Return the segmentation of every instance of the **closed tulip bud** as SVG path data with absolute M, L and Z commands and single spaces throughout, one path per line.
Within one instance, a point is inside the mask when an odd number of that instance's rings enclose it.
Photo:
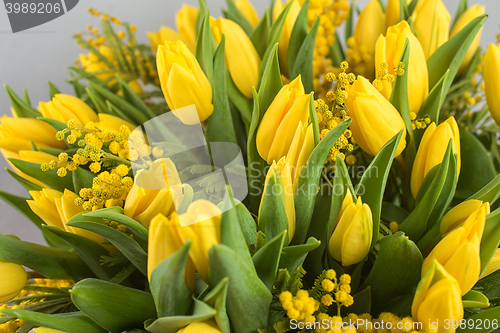
M 377 71 L 383 64 L 387 64 L 388 71 L 398 67 L 405 43 L 408 38 L 409 42 L 409 58 L 408 65 L 405 69 L 407 73 L 408 81 L 408 86 L 411 87 L 408 94 L 410 112 L 417 114 L 428 94 L 428 73 L 426 61 L 422 48 L 418 40 L 413 34 L 409 25 L 406 21 L 402 21 L 396 25 L 388 28 L 386 36 L 379 36 L 376 45 L 375 60 Z M 388 99 L 390 98 L 394 82 L 385 85 L 381 92 Z
M 415 159 L 411 176 L 411 190 L 414 197 L 416 198 L 421 185 L 428 172 L 435 166 L 441 163 L 447 149 L 450 140 L 452 140 L 453 146 L 453 151 L 457 156 L 457 178 L 460 173 L 461 164 L 460 149 L 460 135 L 458 126 L 453 116 L 447 119 L 447 120 L 436 127 L 436 123 L 431 123 L 427 128 L 420 143 Z
M 463 202 L 458 205 L 454 207 L 445 214 L 440 223 L 440 231 L 441 235 L 444 235 L 456 228 L 462 226 L 463 224 L 472 213 L 478 209 L 483 209 L 482 205 L 487 205 L 487 211 L 486 215 L 490 213 L 490 208 L 488 203 L 484 203 L 481 201 L 472 199 Z
M 450 34 L 450 38 L 457 34 L 461 30 L 469 23 L 474 19 L 484 14 L 485 12 L 485 7 L 480 5 L 476 4 L 466 10 L 458 19 L 452 28 Z M 465 72 L 478 48 L 480 43 L 483 28 L 481 27 L 479 31 L 470 46 L 463 60 L 457 73 L 459 75 Z
M 427 59 L 443 44 L 448 41 L 449 35 L 450 15 L 446 7 L 441 0 L 428 0 L 424 1 L 419 1 L 412 16 L 414 24 L 414 30 L 423 49 L 426 59 Z
M 50 161 L 57 160 L 57 157 L 53 155 L 39 151 L 27 150 L 22 150 L 17 153 L 1 149 L 0 148 L 0 151 L 6 160 L 10 158 L 17 159 L 24 161 L 38 164 L 49 163 Z M 11 162 L 7 160 L 7 164 L 20 176 L 25 179 L 41 187 L 47 187 L 44 183 L 22 172 L 14 166 Z M 64 162 L 60 166 L 66 166 Z
M 310 102 L 310 95 L 305 95 L 300 76 L 287 85 L 283 86 L 265 113 L 260 124 L 257 132 L 256 141 L 257 149 L 260 156 L 270 164 L 274 161 L 278 161 L 287 154 L 294 137 L 294 131 L 290 131 L 290 127 L 295 130 L 300 123 L 304 124 L 308 122 Z
M 354 138 L 357 144 L 368 154 L 375 156 L 379 151 L 388 141 L 402 130 L 405 131 L 396 150 L 395 157 L 400 155 L 406 145 L 405 137 L 406 135 L 406 128 L 403 120 L 400 114 L 394 107 L 368 80 L 359 75 L 357 79 L 348 92 L 348 96 L 346 102 L 352 121 L 350 127 Z
M 80 99 L 76 97 L 64 94 L 56 94 L 51 101 L 46 103 L 42 102 L 39 103 L 39 108 L 43 117 L 50 118 L 66 123 L 70 120 L 75 120 L 78 124 L 83 125 L 87 124 L 89 122 L 98 122 L 98 115 L 84 102 Z
M 230 75 L 236 86 L 240 91 L 244 95 L 248 98 L 252 98 L 253 94 L 252 88 L 257 87 L 261 63 L 260 57 L 251 40 L 241 27 L 233 21 L 228 19 L 220 18 L 216 20 L 211 20 L 211 26 L 214 37 L 217 43 L 220 43 L 224 34 L 225 38 L 225 58 L 227 67 Z
M 329 242 L 329 251 L 334 259 L 342 263 L 343 266 L 349 266 L 360 262 L 369 252 L 372 240 L 373 230 L 373 223 L 371 210 L 368 204 L 363 204 L 360 196 L 355 204 L 349 189 L 345 197 L 339 217 Z
M 430 330 L 429 324 L 439 321 L 439 333 L 454 333 L 455 330 L 450 324 L 447 329 L 444 324 L 448 320 L 451 322 L 457 320 L 459 323 L 463 316 L 464 312 L 462 303 L 460 287 L 454 277 L 450 274 L 435 259 L 429 266 L 417 287 L 412 306 L 412 316 L 414 321 L 423 323 L 424 329 Z
M 156 215 L 161 214 L 168 216 L 181 204 L 183 199 L 182 186 L 176 167 L 170 159 L 158 159 L 152 163 L 149 169 L 140 170 L 136 175 L 134 184 L 125 201 L 124 210 L 124 214 L 135 219 L 148 229 L 150 222 Z
M 199 322 L 194 322 L 183 328 L 177 331 L 177 333 L 197 333 L 201 332 L 206 333 L 222 333 L 214 319 L 211 319 L 211 320 Z
M 258 24 L 260 20 L 256 11 L 252 4 L 247 0 L 235 0 L 234 2 L 236 6 L 238 9 L 250 24 L 251 26 L 255 28 Z
M 499 270 L 500 270 L 500 249 L 497 249 L 494 254 L 484 271 L 481 275 L 480 278 L 481 279 Z
M 197 37 L 197 22 L 199 14 L 199 9 L 195 7 L 185 4 L 181 8 L 177 13 L 175 19 L 177 29 L 182 37 L 185 39 L 192 45 L 196 45 Z
M 174 110 L 194 104 L 197 110 L 200 122 L 204 121 L 213 113 L 212 94 L 212 88 L 208 79 L 195 57 L 189 50 L 183 42 L 177 41 L 176 43 L 168 42 L 159 46 L 157 54 L 157 68 L 162 90 L 170 110 Z M 173 113 L 183 121 L 182 114 Z M 187 124 L 193 124 L 192 120 Z
M 492 117 L 500 127 L 500 45 L 490 44 L 485 54 L 484 59 L 484 69 L 483 73 L 485 86 L 485 91 L 487 103 Z
M 167 42 L 175 42 L 180 39 L 188 48 L 191 52 L 195 53 L 195 45 L 190 42 L 183 36 L 170 28 L 165 26 L 161 26 L 159 31 L 151 32 L 147 32 L 148 39 L 149 39 L 152 50 L 156 53 L 159 46 Z
M 102 131 L 119 132 L 120 132 L 122 126 L 127 126 L 130 131 L 134 130 L 135 126 L 126 121 L 121 118 L 109 114 L 99 113 L 98 116 L 99 121 L 94 125 Z
M 27 281 L 27 274 L 25 270 L 21 265 L 13 263 L 0 261 L 0 303 L 4 303 L 12 299 L 18 295 L 24 287 Z
M 388 0 L 385 11 L 386 17 L 386 27 L 389 28 L 389 27 L 397 24 L 400 20 L 400 0 Z M 407 0 L 407 4 L 408 4 L 412 1 L 411 0 Z
M 485 204 L 471 214 L 467 219 L 462 226 L 453 230 L 442 239 L 431 252 L 424 261 L 422 268 L 422 276 L 435 259 L 438 262 L 445 268 L 448 273 L 456 279 L 461 290 L 461 295 L 465 295 L 474 285 L 477 281 L 479 277 L 481 265 L 480 250 L 480 246 L 485 224 L 485 218 L 490 206 Z
M 293 168 L 291 173 L 293 188 L 295 189 L 299 178 L 301 169 L 306 165 L 309 158 L 311 154 L 315 147 L 314 137 L 312 125 L 303 124 L 300 121 L 289 149 L 286 155 L 286 162 Z
M 274 23 L 282 12 L 284 7 L 291 1 L 293 2 L 285 20 L 278 44 L 278 57 L 282 73 L 287 77 L 289 76 L 289 72 L 288 59 L 289 57 L 288 52 L 290 41 L 291 36 L 295 22 L 301 9 L 301 6 L 297 0 L 288 0 L 283 4 L 281 0 L 276 0 L 274 4 L 272 14 Z

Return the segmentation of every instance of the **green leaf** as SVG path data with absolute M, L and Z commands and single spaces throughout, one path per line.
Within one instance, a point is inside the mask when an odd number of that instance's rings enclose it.
M 354 14 L 356 9 L 356 5 L 353 3 L 351 3 L 351 7 L 349 13 L 348 19 L 346 20 L 345 31 L 345 41 L 347 42 L 348 39 L 352 36 L 353 36 L 354 28 Z
M 260 102 L 260 112 L 257 125 L 259 124 L 263 116 L 269 107 L 272 103 L 274 99 L 283 86 L 281 74 L 278 57 L 278 43 L 273 48 L 266 64 L 265 68 L 260 84 L 258 91 L 258 102 Z M 254 105 L 256 102 L 255 97 L 254 99 Z
M 228 283 L 230 279 L 226 278 L 221 280 L 219 284 L 208 293 L 203 299 L 203 301 L 215 309 L 216 311 L 215 319 L 219 327 L 223 333 L 229 333 L 231 332 L 229 319 L 227 313 L 226 302 L 229 283 Z
M 317 18 L 306 37 L 300 48 L 296 58 L 294 62 L 294 65 L 290 71 L 290 77 L 295 78 L 299 75 L 301 75 L 302 80 L 305 92 L 306 93 L 312 92 L 314 90 L 313 79 L 313 64 L 314 46 L 316 41 L 316 37 L 319 26 L 320 20 L 321 19 Z
M 252 114 L 252 107 L 253 109 L 252 101 L 246 98 L 239 90 L 234 83 L 228 71 L 226 69 L 226 79 L 228 95 L 231 102 L 236 107 L 239 112 L 244 123 L 247 130 L 251 122 Z
M 0 235 L 0 260 L 16 263 L 25 266 L 50 279 L 61 278 L 72 278 L 93 276 L 93 274 L 82 259 L 76 253 L 44 246 L 19 240 L 17 238 L 5 235 Z
M 123 80 L 120 76 L 116 75 L 116 79 L 117 79 L 122 93 L 123 99 L 139 110 L 150 119 L 151 119 L 157 116 L 143 101 L 140 96 L 131 89 L 128 83 Z
M 288 239 L 286 229 L 267 242 L 263 247 L 256 252 L 252 258 L 256 270 L 259 277 L 264 283 L 271 292 L 273 286 L 278 269 L 278 265 L 280 261 L 281 253 L 286 240 Z
M 210 23 L 210 13 L 208 9 L 206 9 L 206 13 L 202 16 L 201 25 L 199 30 L 198 35 L 195 54 L 198 61 L 205 74 L 206 74 L 210 82 L 215 82 L 212 81 L 213 75 L 213 60 L 214 52 L 217 46 L 211 30 Z M 202 15 L 200 11 L 200 16 Z
M 398 205 L 388 202 L 383 202 L 382 205 L 381 218 L 389 222 L 395 221 L 399 224 L 401 223 L 408 217 L 409 213 L 408 211 Z
M 59 89 L 51 82 L 49 81 L 47 81 L 49 88 L 50 98 L 53 99 L 56 94 L 60 94 L 61 93 Z
M 27 89 L 25 88 L 23 89 L 24 95 L 24 102 L 30 106 L 32 106 L 28 93 Z
M 331 58 L 335 67 L 340 67 L 342 60 L 343 62 L 346 58 L 342 45 L 340 42 L 339 36 L 337 31 L 335 31 L 335 39 L 334 43 L 330 49 L 329 58 Z
M 310 236 L 305 244 L 292 246 L 287 246 L 283 248 L 280 261 L 279 262 L 279 269 L 286 269 L 290 272 L 294 272 L 297 268 L 303 264 L 309 252 L 313 251 L 318 248 L 322 243 L 315 238 Z
M 185 276 L 185 268 L 188 257 L 191 242 L 189 239 L 179 250 L 163 261 L 153 270 L 150 281 L 150 286 L 151 292 L 155 301 L 157 311 L 159 317 L 163 317 L 181 315 L 187 315 L 189 311 L 192 302 L 191 295 L 191 291 L 185 283 L 184 274 Z
M 39 191 L 43 188 L 42 187 L 36 184 L 35 184 L 28 180 L 18 175 L 14 172 L 11 170 L 7 168 L 4 169 L 22 186 L 28 191 Z
M 242 231 L 247 246 L 255 245 L 256 241 L 257 233 L 257 226 L 256 222 L 247 208 L 244 204 L 240 203 L 236 205 L 236 209 L 238 214 L 238 219 L 240 223 L 241 233 Z
M 379 230 L 379 226 L 383 199 L 387 181 L 395 154 L 400 141 L 403 135 L 403 131 L 401 131 L 397 134 L 386 143 L 377 154 L 364 173 L 357 188 L 356 195 L 362 197 L 362 201 L 370 206 L 372 212 L 373 222 L 372 248 L 377 243 Z
M 468 198 L 467 200 L 475 199 L 492 204 L 500 197 L 500 175 L 497 175 L 495 178 L 480 190 Z
M 84 313 L 90 318 L 108 331 L 117 333 L 136 328 L 143 327 L 143 322 L 148 319 L 157 317 L 155 305 L 151 294 L 143 291 L 126 287 L 109 282 L 96 279 L 85 279 L 75 284 L 70 291 L 73 303 Z
M 302 45 L 308 34 L 309 29 L 308 24 L 308 16 L 309 4 L 310 0 L 305 0 L 301 7 L 301 9 L 295 21 L 290 37 L 288 49 L 288 60 L 289 72 L 292 73 L 294 67 L 295 61 L 298 55 Z M 296 76 L 290 74 L 290 78 L 295 78 Z
M 8 85 L 4 85 L 4 87 L 17 116 L 21 118 L 36 118 L 42 115 L 28 103 L 24 101 L 18 96 L 14 92 Z
M 423 261 L 422 255 L 416 245 L 401 232 L 392 235 L 383 237 L 380 242 L 380 248 L 374 264 L 368 276 L 360 288 L 362 290 L 371 285 L 372 306 L 372 310 L 379 310 L 383 309 L 385 305 L 390 304 L 392 299 L 405 295 L 411 294 L 420 280 Z
M 460 17 L 468 8 L 468 1 L 466 0 L 461 0 L 459 4 L 459 6 L 455 15 L 455 17 L 452 25 L 451 26 L 450 31 L 451 31 Z
M 251 40 L 258 53 L 261 58 L 263 57 L 266 51 L 268 44 L 268 38 L 270 31 L 271 27 L 269 9 L 267 8 L 261 20 L 250 36 L 250 40 Z
M 81 312 L 72 312 L 56 314 L 49 314 L 32 311 L 17 309 L 2 309 L 0 312 L 13 317 L 30 322 L 36 325 L 47 327 L 54 329 L 72 333 L 79 333 L 83 332 L 90 333 L 105 333 L 107 331 Z
M 399 9 L 400 7 L 400 21 L 407 20 L 409 17 L 409 11 L 408 7 L 407 0 L 400 0 Z
M 106 114 L 110 113 L 103 99 L 92 90 L 88 87 L 84 87 L 84 90 L 90 98 L 97 112 Z
M 413 133 L 411 120 L 410 113 L 408 93 L 408 70 L 406 70 L 403 76 L 396 75 L 394 84 L 392 92 L 390 97 L 390 101 L 394 106 L 400 113 L 404 121 L 407 133 L 412 139 Z M 405 43 L 400 60 L 402 62 L 405 64 L 405 68 L 408 68 L 409 57 L 410 51 L 410 47 L 408 39 L 406 39 Z M 406 0 L 403 1 L 406 3 Z
M 497 330 L 498 326 L 493 324 L 494 320 L 498 325 L 498 318 L 500 318 L 500 306 L 499 306 L 476 314 L 468 318 L 467 321 L 471 320 L 475 323 L 479 322 L 482 323 L 481 327 L 476 325 L 472 328 L 457 328 L 456 333 L 489 333 Z M 483 325 L 488 322 L 489 323 L 488 328 L 485 328 L 486 325 Z
M 439 123 L 440 110 L 444 102 L 449 88 L 446 88 L 446 83 L 450 74 L 450 70 L 447 70 L 440 79 L 435 85 L 432 89 L 422 105 L 421 110 L 425 110 L 431 121 L 437 124 Z
M 317 192 L 317 188 L 321 174 L 322 168 L 331 148 L 349 125 L 352 119 L 347 119 L 331 130 L 320 142 L 315 148 L 311 154 L 305 167 L 301 170 L 295 193 L 294 200 L 296 212 L 296 230 L 292 242 L 295 245 L 304 243 L 310 224 Z
M 469 291 L 469 292 L 462 297 L 462 300 L 464 308 L 486 308 L 490 307 L 490 304 L 488 299 L 485 295 L 478 291 L 472 290 Z
M 80 167 L 76 167 L 78 168 L 76 170 L 71 172 L 72 174 L 72 178 L 74 187 L 74 191 L 75 193 L 79 193 L 82 188 L 92 188 L 93 184 L 93 179 L 98 175 Z
M 362 314 L 370 313 L 372 306 L 371 287 L 369 286 L 354 295 L 353 296 L 354 300 L 354 304 L 347 308 L 341 308 L 343 316 L 347 316 L 347 315 L 352 313 L 361 315 Z
M 232 0 L 226 0 L 228 6 L 228 10 L 224 11 L 225 16 L 229 19 L 235 22 L 244 30 L 246 34 L 250 36 L 253 31 L 253 27 L 252 26 L 245 17 L 240 11 Z
M 495 211 L 486 216 L 486 220 L 485 227 L 481 241 L 480 251 L 481 263 L 481 274 L 483 273 L 486 267 L 495 253 L 495 252 L 500 245 L 500 209 L 496 209 Z
M 326 231 L 326 235 L 329 239 L 333 233 L 334 225 L 340 211 L 342 204 L 347 192 L 347 189 L 349 189 L 352 195 L 356 196 L 356 192 L 354 190 L 344 159 L 339 155 L 336 156 L 336 170 L 335 175 L 333 181 L 333 192 L 330 206 L 331 208 L 329 215 L 329 218 Z
M 318 146 L 320 139 L 320 134 L 319 127 L 316 110 L 314 104 L 314 93 L 310 93 L 309 117 L 309 125 L 312 125 L 314 140 L 314 146 Z

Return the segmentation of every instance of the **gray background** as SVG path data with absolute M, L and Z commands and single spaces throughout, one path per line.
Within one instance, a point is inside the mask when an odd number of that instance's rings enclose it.
M 65 68 L 72 65 L 81 51 L 72 38 L 73 33 L 84 30 L 87 24 L 99 26 L 98 19 L 89 15 L 86 10 L 91 7 L 116 16 L 123 21 L 127 21 L 138 26 L 137 35 L 140 42 L 147 43 L 146 31 L 155 31 L 162 25 L 174 27 L 175 13 L 183 2 L 196 5 L 198 0 L 150 0 L 146 1 L 134 0 L 80 0 L 79 4 L 65 15 L 45 24 L 26 31 L 13 34 L 10 29 L 6 11 L 0 7 L 0 84 L 8 84 L 17 94 L 22 94 L 22 89 L 27 88 L 33 105 L 40 101 L 49 101 L 49 95 L 46 81 L 50 80 L 65 93 L 72 93 L 72 89 L 65 81 L 68 76 Z M 0 234 L 15 234 L 25 240 L 35 242 L 44 242 L 37 228 L 19 213 L 2 201 L 0 201 Z M 490 16 L 483 31 L 482 46 L 486 47 L 489 43 L 496 41 L 496 35 L 499 31 L 500 0 L 479 0 L 485 7 Z M 18 195 L 27 196 L 26 191 L 3 170 L 8 165 L 0 156 L 0 189 Z M 4 90 L 0 88 L 0 114 L 10 114 L 10 103 Z M 206 0 L 214 16 L 220 16 L 220 9 L 225 7 L 225 0 Z M 252 0 L 258 12 L 262 14 L 270 0 Z M 458 0 L 443 0 L 453 17 L 459 2 Z M 358 5 L 364 5 L 369 0 L 357 0 Z M 469 0 L 470 4 L 477 3 Z

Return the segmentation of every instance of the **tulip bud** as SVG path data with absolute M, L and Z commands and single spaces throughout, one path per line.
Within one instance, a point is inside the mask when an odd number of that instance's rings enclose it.
M 478 209 L 483 205 L 482 201 L 472 199 L 463 202 L 458 205 L 454 207 L 445 214 L 440 223 L 440 231 L 441 235 L 444 235 L 456 228 L 462 226 L 466 220 L 472 213 Z M 485 203 L 484 205 L 487 205 L 487 214 L 491 213 L 490 212 L 489 204 Z
M 499 270 L 500 270 L 500 249 L 497 249 L 494 254 L 484 271 L 481 275 L 480 278 L 481 279 Z
M 253 98 L 253 93 L 252 88 L 257 87 L 261 63 L 260 57 L 251 40 L 241 27 L 233 21 L 228 19 L 220 18 L 210 22 L 214 38 L 218 44 L 221 42 L 223 34 L 225 37 L 225 58 L 227 67 L 234 83 L 241 93 L 248 98 Z
M 260 20 L 256 11 L 252 4 L 247 0 L 235 0 L 234 2 L 237 8 L 250 24 L 251 26 L 255 28 L 258 24 Z
M 480 5 L 476 4 L 466 10 L 458 19 L 454 25 L 450 33 L 450 38 L 457 34 L 461 30 L 469 23 L 474 19 L 484 14 L 485 12 L 485 7 Z M 481 27 L 479 31 L 474 39 L 471 44 L 463 60 L 457 73 L 459 75 L 465 72 L 478 48 L 480 43 L 483 28 Z
M 480 246 L 485 224 L 485 217 L 489 209 L 489 204 L 484 204 L 470 215 L 461 227 L 454 229 L 441 240 L 426 258 L 422 267 L 422 276 L 435 259 L 438 262 L 445 268 L 448 273 L 456 279 L 461 290 L 461 295 L 465 295 L 474 285 L 477 281 L 479 277 L 481 265 L 480 250 Z
M 429 330 L 432 328 L 437 329 L 437 327 L 429 327 L 430 324 L 437 321 L 439 326 L 439 333 L 454 333 L 455 329 L 449 324 L 447 329 L 444 324 L 447 320 L 451 322 L 457 320 L 459 323 L 462 318 L 464 313 L 460 288 L 454 277 L 446 271 L 446 269 L 435 260 L 431 262 L 422 279 L 418 284 L 412 306 L 412 317 L 415 322 L 420 322 L 424 325 L 424 329 Z
M 315 147 L 314 137 L 312 125 L 303 124 L 300 121 L 296 131 L 289 149 L 286 155 L 286 162 L 293 168 L 291 173 L 293 188 L 295 189 L 299 178 L 301 169 L 306 165 L 309 158 L 311 154 Z
M 257 149 L 260 156 L 270 164 L 274 161 L 279 161 L 282 157 L 286 155 L 291 145 L 295 133 L 289 129 L 296 129 L 299 123 L 307 124 L 309 116 L 310 95 L 304 95 L 304 90 L 300 76 L 287 85 L 283 86 L 265 113 L 260 124 L 257 132 L 256 141 Z
M 412 16 L 414 24 L 414 30 L 423 49 L 426 59 L 427 59 L 443 44 L 448 41 L 449 35 L 450 15 L 446 7 L 441 0 L 429 0 L 425 1 L 419 1 Z
M 492 117 L 500 127 L 500 56 L 500 45 L 490 44 L 485 54 L 484 59 L 484 69 L 483 73 L 485 86 L 485 91 L 487 103 Z
M 447 120 L 436 127 L 436 123 L 431 123 L 427 128 L 420 143 L 415 159 L 411 176 L 411 190 L 414 197 L 416 198 L 421 185 L 428 172 L 435 166 L 441 163 L 447 149 L 450 140 L 452 139 L 454 153 L 457 154 L 457 177 L 459 176 L 461 164 L 460 149 L 460 135 L 458 126 L 453 116 L 447 119 Z
M 332 235 L 329 242 L 329 251 L 334 259 L 342 263 L 343 266 L 349 266 L 360 262 L 369 252 L 372 240 L 373 232 L 373 223 L 371 210 L 368 204 L 363 204 L 360 196 L 356 203 L 353 202 L 351 192 L 348 190 L 340 212 Z
M 176 207 L 180 207 L 183 199 L 182 186 L 176 167 L 170 159 L 158 159 L 152 163 L 149 169 L 140 170 L 136 175 L 134 184 L 125 201 L 124 210 L 124 214 L 135 219 L 148 229 L 151 219 L 160 213 L 168 217 L 174 211 Z
M 177 333 L 197 333 L 201 332 L 206 333 L 222 333 L 217 324 L 213 319 L 209 320 L 200 322 L 193 322 L 191 323 L 187 326 L 177 331 Z
M 98 121 L 98 116 L 87 104 L 80 99 L 76 97 L 64 94 L 56 94 L 51 101 L 46 103 L 42 102 L 39 103 L 39 108 L 43 117 L 50 118 L 66 123 L 70 120 L 75 120 L 78 124 L 83 125 L 87 124 L 89 122 L 94 122 Z
M 181 36 L 185 39 L 192 45 L 196 45 L 197 37 L 197 22 L 199 14 L 199 9 L 195 7 L 185 4 L 183 5 L 176 15 L 175 20 L 177 28 Z
M 21 265 L 13 263 L 0 261 L 0 303 L 4 303 L 16 297 L 21 291 L 24 287 L 27 281 L 27 274 L 25 270 Z
M 287 77 L 289 76 L 289 68 L 288 61 L 289 57 L 288 52 L 290 41 L 291 36 L 295 22 L 299 14 L 301 7 L 297 0 L 287 0 L 283 5 L 281 0 L 276 0 L 274 4 L 272 13 L 273 23 L 277 20 L 279 16 L 282 12 L 284 7 L 290 2 L 288 1 L 293 1 L 286 18 L 283 27 L 279 40 L 278 45 L 278 57 L 282 73 Z
M 396 25 L 388 28 L 387 33 L 385 37 L 381 35 L 378 39 L 376 44 L 375 59 L 376 69 L 381 68 L 382 64 L 386 64 L 389 71 L 399 66 L 400 59 L 407 39 L 409 40 L 409 58 L 408 65 L 405 69 L 408 79 L 408 86 L 412 88 L 408 92 L 410 111 L 417 114 L 428 94 L 428 73 L 426 61 L 422 48 L 418 40 L 413 34 L 409 25 L 405 20 Z M 385 85 L 381 92 L 388 100 L 391 95 L 394 82 Z
M 400 20 L 400 0 L 388 0 L 385 11 L 386 17 L 386 27 L 389 28 L 389 27 L 397 24 Z M 406 0 L 408 5 L 412 1 L 410 0 Z
M 101 131 L 120 132 L 122 126 L 127 126 L 130 131 L 134 130 L 135 126 L 126 121 L 121 118 L 117 117 L 113 115 L 103 113 L 99 113 L 98 116 L 99 121 L 95 124 L 95 127 L 99 128 Z
M 165 26 L 161 26 L 159 31 L 153 32 L 147 32 L 148 39 L 149 39 L 152 50 L 156 53 L 159 46 L 164 44 L 166 42 L 175 42 L 180 39 L 188 48 L 193 54 L 195 51 L 195 45 L 191 43 L 187 39 L 177 32 L 170 28 Z
M 170 109 L 174 110 L 194 104 L 197 110 L 200 122 L 204 121 L 213 113 L 212 94 L 212 88 L 208 79 L 195 57 L 180 40 L 175 43 L 169 42 L 159 46 L 157 56 L 157 61 L 158 73 L 163 93 Z M 183 121 L 182 114 L 173 113 Z
M 368 80 L 361 76 L 359 76 L 350 88 L 346 102 L 349 111 L 349 115 L 352 119 L 350 127 L 354 138 L 358 145 L 368 154 L 375 156 L 384 145 L 401 130 L 405 131 L 396 150 L 395 157 L 399 156 L 406 146 L 406 128 L 403 120 L 400 114 L 394 107 Z

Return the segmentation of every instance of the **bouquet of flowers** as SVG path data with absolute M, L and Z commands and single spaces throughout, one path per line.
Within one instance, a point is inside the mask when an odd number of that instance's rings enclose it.
M 362 9 L 349 0 L 275 0 L 260 19 L 249 0 L 228 0 L 223 18 L 214 18 L 202 0 L 197 8 L 185 5 L 177 13 L 175 30 L 166 26 L 148 34 L 151 45 L 140 45 L 136 39 L 136 27 L 95 9 L 88 10 L 102 25 L 73 36 L 84 52 L 70 69 L 69 83 L 74 87 L 74 96 L 63 94 L 49 81 L 50 101 L 33 105 L 26 90 L 22 97 L 6 86 L 13 113 L 0 119 L 0 149 L 12 168 L 6 171 L 28 191 L 24 198 L 0 190 L 0 197 L 38 226 L 48 245 L 33 244 L 7 234 L 0 237 L 0 332 L 74 333 L 129 332 L 175 333 L 356 332 L 499 332 L 500 304 L 500 44 L 491 44 L 485 53 L 479 46 L 483 24 L 487 18 L 484 7 L 461 1 L 454 22 L 441 0 L 372 0 Z

